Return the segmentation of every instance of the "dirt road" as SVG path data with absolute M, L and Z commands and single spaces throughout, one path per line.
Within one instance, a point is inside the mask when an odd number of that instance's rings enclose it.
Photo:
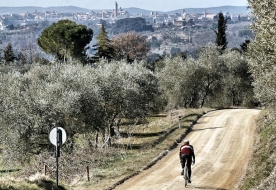
M 195 148 L 196 162 L 192 168 L 193 172 L 192 177 L 192 183 L 188 185 L 187 189 L 202 189 L 206 190 L 227 189 L 234 189 L 234 188 L 243 174 L 247 162 L 250 155 L 253 141 L 254 125 L 254 120 L 261 110 L 251 109 L 229 109 L 211 112 L 201 117 L 193 128 L 192 132 L 186 137 Z M 126 181 L 115 189 L 117 190 L 176 190 L 185 189 L 183 177 L 180 175 L 181 169 L 178 154 L 179 148 L 169 152 L 169 154 L 149 169 Z

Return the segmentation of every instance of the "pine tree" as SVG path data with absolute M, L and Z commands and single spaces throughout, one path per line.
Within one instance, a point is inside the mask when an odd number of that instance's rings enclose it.
M 16 57 L 12 49 L 12 47 L 11 43 L 9 43 L 6 48 L 5 48 L 3 52 L 4 52 L 4 57 L 5 61 L 9 63 L 9 62 L 13 62 L 16 58 Z
M 78 60 L 86 64 L 86 60 L 87 56 L 86 54 L 87 48 L 88 50 L 87 46 L 92 39 L 93 35 L 93 30 L 89 28 L 85 25 L 77 24 L 76 22 L 69 20 L 61 20 L 55 23 L 54 23 L 42 31 L 41 36 L 37 39 L 37 43 L 39 46 L 45 53 L 53 55 L 57 61 L 61 62 L 65 62 L 68 60 L 73 59 Z
M 217 30 L 218 31 L 214 30 L 216 34 L 216 40 L 215 42 L 218 47 L 221 51 L 225 50 L 227 48 L 227 44 L 228 44 L 226 36 L 227 22 L 228 19 L 225 19 L 223 14 L 221 11 L 218 15 L 218 21 Z
M 248 44 L 249 45 L 251 41 L 247 39 L 240 45 L 240 46 L 243 53 L 246 52 L 247 52 L 248 48 Z
M 27 64 L 27 57 L 23 54 L 24 53 L 20 51 L 18 54 L 18 59 L 20 64 L 25 65 L 23 64 Z
M 102 58 L 110 60 L 113 56 L 113 49 L 110 45 L 110 41 L 109 39 L 106 31 L 104 25 L 102 25 L 101 28 L 100 34 L 96 37 L 97 41 L 97 43 L 93 46 L 95 51 L 97 51 L 94 56 L 94 60 L 95 58 L 97 59 Z

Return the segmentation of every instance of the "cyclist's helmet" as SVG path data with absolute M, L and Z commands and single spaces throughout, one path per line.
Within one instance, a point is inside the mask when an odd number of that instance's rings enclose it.
M 184 144 L 189 144 L 189 140 L 184 140 Z

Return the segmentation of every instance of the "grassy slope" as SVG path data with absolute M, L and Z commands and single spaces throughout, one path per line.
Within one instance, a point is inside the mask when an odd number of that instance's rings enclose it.
M 243 178 L 243 184 L 238 188 L 242 190 L 253 189 L 276 189 L 275 182 L 276 173 L 275 175 L 276 153 L 276 122 L 274 121 L 269 122 L 264 120 L 264 116 L 267 114 L 263 111 L 258 120 L 257 125 L 258 127 L 255 134 L 255 140 L 252 157 L 248 165 L 246 175 L 244 180 Z

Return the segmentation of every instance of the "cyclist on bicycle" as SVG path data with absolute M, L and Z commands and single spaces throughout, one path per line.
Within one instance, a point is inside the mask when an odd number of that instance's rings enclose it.
M 192 172 L 191 167 L 192 162 L 195 163 L 195 156 L 193 146 L 189 144 L 189 140 L 184 140 L 184 141 L 183 145 L 181 145 L 179 154 L 180 160 L 180 161 L 182 168 L 181 175 L 185 174 L 184 173 L 184 169 L 186 161 L 187 158 L 187 162 L 188 174 L 189 178 L 188 182 L 191 183 L 191 176 Z

